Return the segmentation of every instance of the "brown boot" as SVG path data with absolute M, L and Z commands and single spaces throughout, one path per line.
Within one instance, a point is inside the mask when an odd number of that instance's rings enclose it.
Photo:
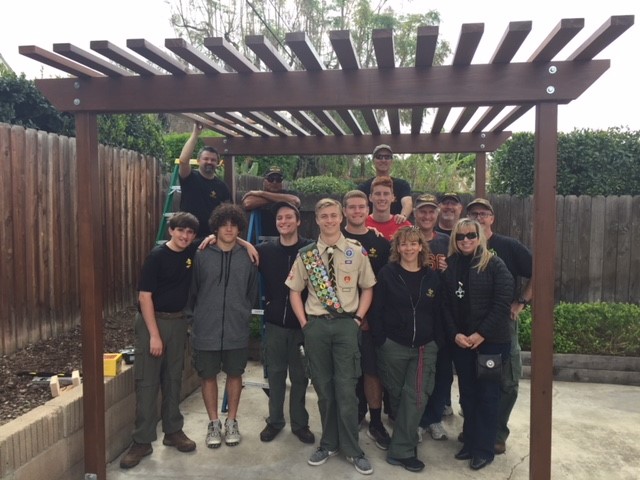
M 176 447 L 180 452 L 190 452 L 196 449 L 196 443 L 187 437 L 183 431 L 179 429 L 179 431 L 169 434 L 165 434 L 163 441 L 163 445 Z
M 151 454 L 153 451 L 152 447 L 150 443 L 139 444 L 134 441 L 129 450 L 122 458 L 120 462 L 120 467 L 124 469 L 132 468 L 139 464 L 142 458 L 146 456 Z

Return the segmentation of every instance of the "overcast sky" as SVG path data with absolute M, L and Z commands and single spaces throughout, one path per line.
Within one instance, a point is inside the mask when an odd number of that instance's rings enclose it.
M 559 106 L 559 130 L 566 131 L 581 128 L 598 129 L 619 126 L 640 130 L 640 94 L 637 86 L 640 70 L 640 0 L 577 1 L 573 0 L 484 0 L 389 0 L 395 9 L 410 12 L 431 9 L 439 10 L 441 17 L 440 35 L 449 41 L 454 50 L 457 44 L 460 28 L 463 23 L 485 23 L 485 33 L 472 63 L 487 63 L 511 21 L 531 20 L 534 28 L 513 61 L 525 61 L 540 43 L 563 18 L 585 18 L 585 27 L 556 58 L 563 61 L 612 15 L 636 15 L 636 24 L 627 31 L 596 57 L 611 59 L 611 68 L 575 102 Z M 23 72 L 30 78 L 41 77 L 41 64 L 18 54 L 18 45 L 36 45 L 51 51 L 53 43 L 71 43 L 88 51 L 90 40 L 108 40 L 124 49 L 127 38 L 144 38 L 163 48 L 165 38 L 176 37 L 169 23 L 170 8 L 166 0 L 67 0 L 63 1 L 41 0 L 4 0 L 2 4 L 2 27 L 0 31 L 0 53 L 16 72 Z M 534 116 L 532 111 L 511 126 L 513 131 L 534 131 Z M 61 75 L 60 71 L 46 68 L 43 76 Z M 450 122 L 458 117 L 455 111 L 450 117 Z

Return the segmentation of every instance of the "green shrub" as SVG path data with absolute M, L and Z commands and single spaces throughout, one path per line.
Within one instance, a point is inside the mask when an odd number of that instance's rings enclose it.
M 254 338 L 259 339 L 262 337 L 262 321 L 261 316 L 257 315 L 252 315 L 250 322 L 250 338 Z
M 576 304 L 560 303 L 554 309 L 554 353 L 562 353 L 629 356 L 640 356 L 640 306 L 632 304 L 616 303 L 580 303 Z M 520 342 L 523 350 L 531 350 L 531 310 L 528 306 L 522 313 L 520 317 Z
M 301 194 L 326 195 L 343 197 L 342 196 L 347 192 L 356 188 L 356 185 L 350 180 L 327 176 L 318 176 L 314 177 L 301 178 L 291 182 L 289 188 Z

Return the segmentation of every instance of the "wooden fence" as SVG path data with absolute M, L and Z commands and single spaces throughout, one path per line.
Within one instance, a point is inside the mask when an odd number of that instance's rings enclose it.
M 50 337 L 78 325 L 80 316 L 78 265 L 83 261 L 78 255 L 75 139 L 0 123 L 0 214 L 2 221 L 0 232 L 0 346 L 3 354 L 12 352 L 31 342 Z M 102 218 L 105 234 L 104 245 L 105 315 L 131 305 L 135 300 L 135 290 L 139 269 L 153 243 L 161 214 L 161 169 L 158 161 L 135 152 L 100 146 L 98 159 L 102 182 L 98 185 L 103 201 Z

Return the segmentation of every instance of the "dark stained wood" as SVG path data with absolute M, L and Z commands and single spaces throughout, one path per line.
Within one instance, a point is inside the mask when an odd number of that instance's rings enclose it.
M 301 110 L 347 108 L 384 108 L 391 107 L 408 108 L 416 104 L 428 107 L 486 105 L 490 104 L 503 105 L 526 104 L 551 100 L 564 104 L 578 97 L 610 67 L 609 60 L 593 60 L 589 62 L 554 62 L 558 72 L 552 76 L 556 91 L 551 98 L 546 91 L 550 75 L 547 64 L 470 65 L 465 67 L 435 67 L 428 69 L 399 68 L 391 69 L 365 69 L 349 72 L 348 76 L 337 70 L 327 70 L 315 72 L 295 71 L 285 75 L 261 72 L 249 75 L 188 75 L 183 78 L 167 75 L 146 78 L 124 77 L 115 82 L 107 78 L 81 79 L 36 79 L 36 84 L 58 109 L 73 111 L 89 110 L 104 113 L 150 111 L 171 112 L 229 110 Z M 287 92 L 285 96 L 273 96 L 276 91 Z M 74 82 L 79 82 L 79 89 L 74 88 Z M 80 100 L 79 105 L 74 105 L 75 98 Z
M 534 191 L 533 272 L 533 309 L 532 314 L 535 321 L 532 325 L 531 407 L 530 424 L 531 445 L 529 466 L 530 478 L 534 480 L 548 480 L 551 476 L 552 414 L 554 296 L 553 285 L 548 280 L 554 277 L 555 235 L 556 216 L 555 207 L 555 194 L 556 176 L 552 172 L 557 172 L 557 105 L 548 103 L 536 106 L 536 124 Z
M 293 32 L 285 34 L 285 42 L 287 45 L 299 59 L 301 63 L 307 71 L 321 71 L 325 69 L 324 63 L 305 32 Z
M 487 109 L 480 119 L 476 123 L 471 129 L 471 132 L 478 133 L 485 130 L 488 125 L 492 121 L 504 110 L 505 106 L 495 106 Z
M 165 39 L 165 47 L 184 60 L 206 74 L 214 74 L 223 73 L 224 70 L 201 52 L 183 39 L 181 38 Z
M 346 132 L 341 127 L 331 115 L 328 111 L 323 110 L 319 109 L 312 109 L 311 112 L 315 115 L 317 119 L 325 125 L 334 135 L 339 136 L 345 135 Z
M 486 198 L 486 152 L 476 152 L 475 167 L 475 196 L 477 197 Z
M 193 114 L 184 113 L 179 116 L 186 118 L 191 120 L 200 122 L 204 125 L 211 130 L 224 136 L 240 136 L 237 131 L 229 129 L 227 124 L 228 122 L 224 121 L 224 126 L 221 125 L 216 121 L 208 114 L 201 114 L 197 115 Z M 248 132 L 244 132 L 249 136 Z
M 236 155 L 325 155 L 348 154 L 369 154 L 376 145 L 383 143 L 393 145 L 395 153 L 445 153 L 468 152 L 488 152 L 493 151 L 510 137 L 510 132 L 502 132 L 498 134 L 441 134 L 437 136 L 404 134 L 400 135 L 365 135 L 361 136 L 325 137 L 310 136 L 306 137 L 279 137 L 263 138 L 259 137 L 243 138 L 223 138 L 208 137 L 202 138 L 206 145 L 210 145 L 226 153 Z
M 395 135 L 400 135 L 400 118 L 398 109 L 387 109 L 387 117 L 389 124 L 390 132 Z
M 369 130 L 372 135 L 379 135 L 381 134 L 376 116 L 374 111 L 369 109 L 362 109 L 361 112 Z
M 145 39 L 127 39 L 127 47 L 160 67 L 170 73 L 177 76 L 181 76 L 187 73 L 186 68 L 181 64 L 162 50 Z
M 416 51 L 415 66 L 418 68 L 424 68 L 432 66 L 437 46 L 437 41 L 439 33 L 439 26 L 419 26 L 417 32 Z
M 50 215 L 52 206 L 48 202 L 48 193 L 51 183 L 50 169 L 51 159 L 50 154 L 49 133 L 42 131 L 38 131 L 38 144 L 37 171 L 38 180 L 37 185 L 37 193 L 38 201 L 37 205 L 38 225 L 38 254 L 37 261 L 39 266 L 37 284 L 38 284 L 37 297 L 40 338 L 50 338 L 52 334 L 53 323 L 57 320 L 49 307 L 49 296 L 50 284 L 48 280 L 51 269 L 51 260 L 53 256 L 52 246 L 49 241 L 50 235 L 48 219 Z
M 249 120 L 245 118 L 241 115 L 235 112 L 222 112 L 218 115 L 242 127 L 246 130 L 250 132 L 256 133 L 261 136 L 268 137 L 275 135 L 271 133 L 259 124 L 255 123 L 255 121 Z
M 576 267 L 577 259 L 571 250 L 575 248 L 578 242 L 578 225 L 577 221 L 578 203 L 578 197 L 571 195 L 564 198 L 564 223 L 562 243 L 563 248 L 562 255 L 562 283 L 561 288 L 565 294 L 566 301 L 575 302 L 576 277 Z
M 584 19 L 577 18 L 575 19 L 562 19 L 534 52 L 530 57 L 528 61 L 533 62 L 546 62 L 550 61 L 581 31 L 584 26 Z
M 628 298 L 629 294 L 630 258 L 632 240 L 629 226 L 633 224 L 633 220 L 631 216 L 632 208 L 632 197 L 628 195 L 617 197 L 618 203 L 618 220 L 616 254 L 615 262 L 616 267 L 615 299 Z
M 0 231 L 0 272 L 0 340 L 3 352 L 10 352 L 16 349 L 16 344 L 14 326 L 14 316 L 10 294 L 14 279 L 14 259 L 13 238 L 14 224 L 12 192 L 10 188 L 0 188 L 0 220 L 2 227 Z M 7 180 L 9 185 L 13 184 L 11 156 L 11 146 L 12 130 L 8 124 L 0 123 L 0 172 L 0 178 Z
M 564 201 L 565 197 L 558 195 L 556 197 L 556 246 L 562 246 L 562 242 L 565 224 L 564 223 L 564 207 L 565 203 Z M 553 279 L 554 281 L 554 291 L 558 293 L 554 297 L 554 304 L 562 300 L 561 295 L 560 297 L 562 278 L 562 272 L 563 248 L 556 248 L 555 261 L 555 266 L 556 266 Z M 533 249 L 533 240 L 532 242 L 532 251 Z
M 97 40 L 99 41 L 90 41 L 90 48 L 95 51 L 117 63 L 129 69 L 143 77 L 146 77 L 156 75 L 161 75 L 163 72 L 155 67 L 149 65 L 140 59 L 132 55 L 128 52 L 108 41 Z
M 42 152 L 38 155 L 38 141 L 37 130 L 27 128 L 25 138 L 25 161 L 21 164 L 24 172 L 24 182 L 21 187 L 24 193 L 24 216 L 21 221 L 25 223 L 25 268 L 22 273 L 26 280 L 25 313 L 25 320 L 24 325 L 30 343 L 40 339 L 39 323 L 40 317 L 38 310 L 38 285 L 39 273 L 38 250 L 40 242 L 39 234 L 38 211 L 39 198 L 37 188 L 38 182 L 37 165 Z
M 344 122 L 350 130 L 353 135 L 362 135 L 363 131 L 356 118 L 351 111 L 342 109 L 338 109 L 336 112 Z
M 390 29 L 374 29 L 372 33 L 372 40 L 377 64 L 379 69 L 386 69 L 391 70 L 395 69 L 395 61 L 393 37 L 393 31 Z M 387 108 L 387 116 L 390 132 L 394 134 L 400 134 L 400 129 L 399 112 L 397 108 Z
M 83 260 L 80 264 L 80 293 L 83 354 L 83 379 L 84 455 L 85 473 L 95 473 L 100 480 L 106 480 L 105 439 L 105 410 L 103 368 L 103 357 L 104 329 L 102 317 L 103 307 L 103 227 L 101 222 L 99 189 L 95 188 L 100 182 L 97 158 L 98 153 L 97 124 L 96 114 L 78 113 L 76 117 L 77 149 L 78 225 L 80 241 L 78 255 Z
M 69 60 L 57 54 L 48 51 L 36 46 L 19 46 L 19 53 L 32 59 L 75 76 L 83 78 L 98 77 L 102 77 L 103 75 L 91 69 L 77 63 Z
M 266 115 L 260 112 L 247 111 L 243 111 L 239 113 L 241 114 L 257 123 L 261 125 L 262 128 L 275 134 L 281 136 L 286 136 L 291 133 L 281 127 L 270 118 Z
M 591 201 L 591 212 L 592 216 L 591 221 L 589 237 L 589 255 L 590 259 L 589 266 L 588 284 L 589 292 L 587 301 L 592 302 L 598 301 L 602 298 L 603 284 L 603 280 L 602 273 L 605 259 L 604 261 L 605 221 L 606 208 L 604 196 L 594 196 Z
M 227 65 L 239 73 L 248 73 L 257 72 L 258 68 L 254 65 L 232 45 L 222 37 L 209 37 L 204 39 L 204 46 L 217 56 Z
M 292 70 L 284 58 L 268 40 L 262 35 L 250 35 L 245 37 L 245 43 L 272 72 L 284 72 Z
M 578 208 L 574 222 L 578 230 L 575 256 L 576 256 L 575 277 L 575 287 L 574 298 L 576 302 L 588 302 L 589 294 L 589 282 L 584 280 L 589 278 L 590 262 L 590 244 L 591 222 L 592 215 L 591 210 L 591 197 L 584 195 L 578 196 Z
M 420 134 L 425 113 L 423 107 L 415 106 L 411 111 L 411 134 Z
M 632 240 L 633 244 L 630 253 L 630 262 L 629 269 L 630 273 L 629 284 L 629 297 L 628 302 L 636 304 L 640 304 L 640 224 L 637 220 L 640 216 L 640 196 L 634 196 L 632 200 L 631 214 L 631 218 L 634 219 L 630 227 Z
M 281 113 L 274 111 L 265 111 L 264 113 L 271 118 L 293 132 L 295 135 L 302 136 L 306 136 L 310 134 L 299 125 Z
M 343 71 L 356 70 L 360 68 L 360 63 L 349 30 L 334 30 L 329 33 L 329 38 L 333 49 L 337 57 Z
M 24 273 L 26 269 L 26 233 L 24 228 L 13 228 L 13 264 L 15 275 L 12 287 L 14 303 L 13 321 L 14 325 L 14 335 L 18 344 L 23 344 L 28 341 L 28 331 L 25 324 L 27 308 L 27 282 Z M 12 182 L 10 187 L 13 201 L 13 215 L 18 223 L 24 220 L 26 215 L 24 186 L 26 181 L 25 167 L 22 161 L 26 154 L 26 131 L 21 127 L 13 126 L 11 132 L 11 175 Z
M 322 136 L 326 135 L 326 133 L 318 123 L 311 117 L 307 113 L 299 111 L 290 112 L 291 116 L 297 120 L 301 123 L 303 127 L 307 128 L 313 135 Z
M 467 124 L 478 109 L 478 107 L 469 107 L 463 109 L 458 118 L 451 129 L 451 133 L 460 133 Z
M 634 24 L 634 15 L 627 15 L 625 16 L 612 16 L 573 53 L 567 59 L 571 61 L 578 61 L 591 60 L 599 53 L 629 28 Z
M 510 23 L 489 63 L 495 64 L 506 63 L 511 61 L 531 31 L 532 27 L 532 21 L 516 21 Z
M 53 45 L 53 51 L 69 58 L 92 69 L 111 77 L 131 76 L 133 73 L 106 61 L 76 46 L 69 43 L 58 43 Z
M 525 105 L 513 108 L 502 120 L 492 128 L 491 132 L 499 132 L 504 130 L 514 122 L 521 117 L 530 110 L 534 106 L 531 104 L 525 104 Z

